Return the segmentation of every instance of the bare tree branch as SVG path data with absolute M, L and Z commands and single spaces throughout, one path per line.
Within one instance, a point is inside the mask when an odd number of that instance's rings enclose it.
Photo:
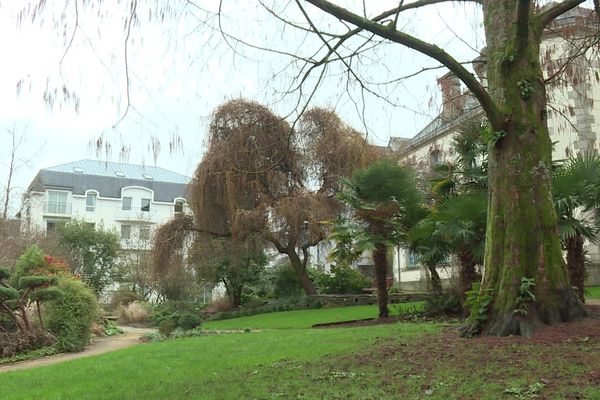
M 133 0 L 131 4 L 131 10 L 129 18 L 127 22 L 126 36 L 124 43 L 124 61 L 125 65 L 126 85 L 126 102 L 127 100 L 126 108 L 120 119 L 113 125 L 113 129 L 120 124 L 124 119 L 127 115 L 129 110 L 131 107 L 130 84 L 130 76 L 128 56 L 128 48 L 131 31 L 132 24 L 136 14 L 137 6 L 137 0 Z
M 495 125 L 500 123 L 500 113 L 495 103 L 489 94 L 476 78 L 453 57 L 438 46 L 425 42 L 415 37 L 389 27 L 382 25 L 375 21 L 367 19 L 325 0 L 306 0 L 311 4 L 325 12 L 340 19 L 351 23 L 370 32 L 374 33 L 393 42 L 398 43 L 427 55 L 435 59 L 444 65 L 460 79 L 461 79 L 479 101 L 482 107 L 486 113 L 491 123 Z
M 583 3 L 586 0 L 567 0 L 553 6 L 542 13 L 538 17 L 540 25 L 540 32 L 547 25 L 553 21 L 557 17 L 575 7 Z

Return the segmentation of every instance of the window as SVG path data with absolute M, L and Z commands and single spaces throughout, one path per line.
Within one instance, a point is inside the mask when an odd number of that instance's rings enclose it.
M 115 175 L 119 177 L 123 177 L 126 175 L 121 171 L 114 171 Z
M 51 191 L 47 191 L 47 205 L 46 210 L 48 213 L 61 214 L 67 214 L 67 192 Z
M 419 260 L 419 255 L 415 253 L 411 252 L 410 252 L 408 256 L 408 263 L 407 268 L 418 268 Z
M 130 239 L 131 233 L 131 226 L 129 225 L 121 225 L 121 239 L 127 240 Z
M 95 211 L 96 203 L 96 197 L 97 197 L 96 193 L 88 193 L 86 197 L 86 211 L 90 212 L 94 212 Z
M 47 220 L 46 223 L 46 232 L 55 232 L 61 227 L 65 225 L 65 222 L 63 221 L 57 221 Z
M 86 225 L 92 229 L 95 229 L 95 223 L 91 222 L 86 222 Z
M 123 197 L 122 200 L 122 210 L 131 210 L 132 204 L 132 198 L 130 197 Z
M 56 222 L 54 221 L 46 221 L 46 231 L 49 232 L 55 232 L 56 230 Z
M 174 209 L 175 214 L 182 214 L 183 212 L 184 203 L 182 200 L 178 200 L 175 202 Z
M 150 210 L 150 199 L 144 198 L 142 198 L 141 201 L 141 211 L 145 212 L 149 212 Z
M 142 240 L 146 241 L 150 239 L 150 228 L 148 227 L 142 227 L 144 226 L 140 227 L 139 236 L 140 240 Z
M 153 180 L 153 176 L 148 174 L 144 174 L 142 175 L 144 179 L 151 180 Z

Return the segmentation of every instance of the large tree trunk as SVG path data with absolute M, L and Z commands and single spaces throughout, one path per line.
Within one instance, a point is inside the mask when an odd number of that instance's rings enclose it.
M 585 302 L 585 291 L 584 287 L 585 279 L 585 261 L 583 245 L 584 241 L 582 236 L 578 235 L 577 236 L 571 237 L 566 240 L 567 269 L 568 271 L 571 284 L 576 290 L 577 295 L 580 301 Z
M 443 288 L 441 283 L 441 279 L 437 271 L 435 264 L 431 265 L 427 264 L 427 267 L 429 271 L 433 295 L 436 296 L 441 296 L 443 293 Z
M 493 300 L 482 333 L 492 335 L 505 335 L 516 334 L 530 336 L 538 324 L 572 320 L 585 316 L 585 309 L 571 288 L 561 252 L 557 228 L 557 218 L 553 207 L 550 183 L 551 154 L 552 148 L 547 126 L 546 95 L 539 59 L 540 28 L 534 17 L 529 24 L 517 25 L 517 8 L 515 0 L 483 0 L 488 60 L 488 87 L 502 114 L 491 121 L 491 136 L 489 146 L 489 206 L 482 290 L 490 289 Z M 526 314 L 515 313 L 522 277 L 532 278 L 535 283 L 535 302 L 528 304 Z
M 470 290 L 474 282 L 478 281 L 479 277 L 476 271 L 476 266 L 477 264 L 471 252 L 467 250 L 462 250 L 458 255 L 460 265 L 459 276 L 459 287 L 461 302 L 464 302 L 467 290 Z
M 306 295 L 308 296 L 317 294 L 316 288 L 314 284 L 308 275 L 306 269 L 305 265 L 302 261 L 299 256 L 296 252 L 289 252 L 288 255 L 290 262 L 290 264 L 296 273 L 297 273 L 303 289 Z
M 387 251 L 388 249 L 386 245 L 381 243 L 376 245 L 373 255 L 373 259 L 375 271 L 377 293 L 379 310 L 379 318 L 387 318 L 389 315 L 389 311 L 387 306 L 388 300 L 387 286 L 386 282 L 388 266 Z

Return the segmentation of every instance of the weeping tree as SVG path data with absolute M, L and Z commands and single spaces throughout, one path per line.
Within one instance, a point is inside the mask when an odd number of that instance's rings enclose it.
M 253 101 L 239 99 L 227 102 L 215 110 L 209 128 L 208 150 L 198 167 L 190 187 L 193 218 L 177 223 L 181 232 L 194 232 L 222 238 L 229 238 L 233 246 L 246 246 L 245 241 L 259 237 L 289 259 L 290 264 L 296 273 L 306 294 L 316 294 L 316 289 L 307 272 L 311 248 L 321 242 L 327 235 L 327 225 L 323 222 L 335 218 L 342 207 L 334 195 L 340 190 L 339 176 L 350 176 L 354 169 L 366 165 L 378 156 L 376 148 L 369 145 L 359 133 L 345 124 L 330 110 L 316 109 L 307 111 L 294 127 L 265 107 Z M 165 233 L 165 237 L 156 239 L 165 243 L 161 248 L 157 247 L 157 263 L 162 258 L 167 259 L 174 251 L 168 238 L 176 235 Z
M 576 289 L 580 301 L 585 302 L 585 257 L 584 244 L 586 240 L 595 244 L 600 244 L 600 233 L 598 225 L 598 214 L 597 210 L 600 205 L 600 158 L 596 153 L 588 152 L 569 159 L 557 166 L 552 175 L 554 201 L 559 220 L 559 226 L 562 244 L 566 252 L 566 263 L 571 283 Z
M 379 311 L 379 318 L 386 318 L 390 314 L 387 306 L 388 298 L 386 280 L 389 267 L 388 256 L 388 248 L 405 240 L 406 235 L 411 226 L 423 216 L 422 199 L 416 185 L 414 174 L 412 170 L 387 159 L 381 159 L 362 169 L 355 171 L 351 179 L 342 179 L 346 189 L 339 194 L 339 198 L 351 208 L 355 218 L 359 223 L 354 225 L 355 238 L 351 245 L 359 244 L 359 251 L 354 251 L 354 255 L 366 250 L 371 251 L 375 272 Z M 352 254 L 351 250 L 336 251 L 341 254 Z M 342 240 L 341 245 L 348 246 Z

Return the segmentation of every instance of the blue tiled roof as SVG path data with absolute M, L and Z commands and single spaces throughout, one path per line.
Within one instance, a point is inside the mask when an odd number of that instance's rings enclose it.
M 133 179 L 146 179 L 163 182 L 178 183 L 186 184 L 190 182 L 191 178 L 181 174 L 158 167 L 130 164 L 87 159 L 64 164 L 43 169 L 49 171 L 72 173 L 80 173 L 90 175 L 113 177 L 119 177 Z
M 40 170 L 30 185 L 28 191 L 43 191 L 47 188 L 62 188 L 67 189 L 78 195 L 84 195 L 87 190 L 95 190 L 103 197 L 120 198 L 122 187 L 137 186 L 145 187 L 154 191 L 154 201 L 172 202 L 179 197 L 186 197 L 186 190 L 191 178 L 162 168 L 120 163 L 89 160 L 82 160 L 75 162 L 69 163 Z

